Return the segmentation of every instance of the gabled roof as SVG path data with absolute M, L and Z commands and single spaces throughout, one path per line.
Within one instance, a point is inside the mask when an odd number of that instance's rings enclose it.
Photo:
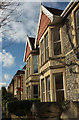
M 31 37 L 30 38 L 27 34 L 27 38 L 25 48 L 24 57 L 23 61 L 25 61 L 26 52 L 27 44 L 29 44 L 30 50 L 34 50 L 34 48 L 35 38 Z
M 8 87 L 8 89 L 13 82 L 14 80 L 14 78 L 17 74 L 18 75 L 25 74 L 25 71 L 21 70 L 18 70 L 12 79 Z
M 61 10 L 53 8 L 47 7 L 41 4 L 40 10 L 40 14 L 39 19 L 37 30 L 35 41 L 35 46 L 36 48 L 36 44 L 39 30 L 40 23 L 42 14 L 43 13 L 48 17 L 51 23 L 53 22 L 53 17 L 54 15 L 59 16 L 60 16 L 63 11 L 64 10 Z
M 55 15 L 56 15 L 60 16 L 63 11 L 64 10 L 55 9 L 57 8 L 52 8 L 45 6 L 44 6 L 48 11 Z
M 16 75 L 25 74 L 25 71 L 21 70 L 18 70 L 15 75 L 16 77 Z
M 29 38 L 30 43 L 33 51 L 34 48 L 35 38 L 31 37 L 29 37 Z

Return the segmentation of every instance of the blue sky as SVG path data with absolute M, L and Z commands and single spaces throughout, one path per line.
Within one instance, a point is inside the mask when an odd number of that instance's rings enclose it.
M 2 36 L 3 43 L 2 45 L 3 49 L 2 53 L 0 50 L 0 58 L 3 53 L 2 59 L 3 57 L 2 68 L 2 82 L 0 79 L 0 86 L 3 85 L 3 86 L 7 86 L 10 82 L 11 81 L 13 76 L 14 76 L 18 69 L 22 69 L 22 67 L 26 64 L 23 61 L 24 54 L 25 48 L 25 46 L 27 35 L 35 37 L 36 36 L 36 32 L 38 23 L 40 8 L 40 3 L 36 2 L 38 3 L 25 3 L 27 2 L 23 3 L 22 4 L 18 9 L 18 11 L 21 11 L 22 8 L 21 16 L 20 16 L 19 20 L 21 21 L 20 23 L 14 22 L 14 21 L 7 26 L 7 30 L 8 29 L 12 28 L 13 29 L 3 35 Z M 55 8 L 62 9 L 64 10 L 68 3 L 66 2 L 51 2 L 53 3 L 47 2 L 48 3 L 43 2 L 43 5 L 47 5 L 46 6 Z M 9 35 L 12 33 L 9 33 L 12 32 L 17 34 Z M 15 16 L 13 16 L 11 17 L 15 20 L 17 17 L 15 19 Z M 1 77 L 1 72 L 0 75 Z

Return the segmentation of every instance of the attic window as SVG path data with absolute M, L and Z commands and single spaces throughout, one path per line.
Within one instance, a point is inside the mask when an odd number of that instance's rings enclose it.
M 61 53 L 61 44 L 60 33 L 60 29 L 58 28 L 54 28 L 53 30 L 52 28 L 53 38 L 53 46 L 54 50 L 53 48 L 54 52 L 54 55 L 60 55 Z
M 79 45 L 79 9 L 77 9 L 77 11 L 75 13 L 76 27 L 76 32 L 77 42 Z

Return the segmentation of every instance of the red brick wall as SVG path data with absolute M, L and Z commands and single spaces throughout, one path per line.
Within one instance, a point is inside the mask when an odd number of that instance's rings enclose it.
M 41 19 L 39 29 L 37 39 L 37 44 L 39 40 L 43 34 L 47 27 L 50 22 L 50 19 L 43 13 L 42 12 Z
M 25 62 L 27 58 L 31 51 L 28 43 L 27 44 L 26 51 L 25 60 Z

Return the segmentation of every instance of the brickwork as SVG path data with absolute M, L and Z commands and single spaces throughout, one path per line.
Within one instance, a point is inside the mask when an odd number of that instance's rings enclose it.
M 26 52 L 25 59 L 26 60 L 31 51 L 28 43 L 27 44 Z
M 40 24 L 38 34 L 37 43 L 46 29 L 48 25 L 50 22 L 49 18 L 43 13 L 42 14 Z

